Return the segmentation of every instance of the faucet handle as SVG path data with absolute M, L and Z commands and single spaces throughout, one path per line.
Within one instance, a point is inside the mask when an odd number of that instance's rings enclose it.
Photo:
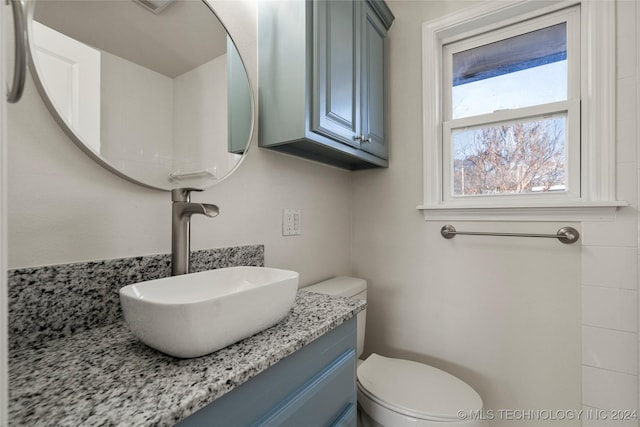
M 172 202 L 190 202 L 190 193 L 193 191 L 203 192 L 203 189 L 195 188 L 178 188 L 171 191 Z

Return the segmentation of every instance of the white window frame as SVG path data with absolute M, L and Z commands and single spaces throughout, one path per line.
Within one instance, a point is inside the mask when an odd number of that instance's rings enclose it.
M 570 78 L 579 74 L 580 64 L 580 36 L 579 7 L 575 7 L 514 24 L 491 32 L 444 45 L 443 50 L 443 103 L 443 129 L 442 133 L 443 157 L 443 199 L 450 204 L 466 204 L 470 202 L 468 198 L 482 198 L 482 203 L 502 203 L 510 199 L 510 203 L 529 202 L 530 197 L 538 200 L 555 200 L 559 198 L 569 199 L 579 197 L 580 169 L 580 78 Z M 453 130 L 539 118 L 566 112 L 565 146 L 567 162 L 566 191 L 555 193 L 540 193 L 488 195 L 467 195 L 453 196 L 452 143 L 451 139 Z M 566 22 L 567 34 L 567 100 L 524 107 L 453 119 L 451 115 L 452 111 L 453 63 L 453 54 L 555 25 Z
M 424 202 L 417 208 L 423 211 L 426 220 L 565 220 L 578 221 L 609 220 L 614 218 L 616 207 L 629 205 L 615 198 L 615 1 L 571 1 L 541 2 L 520 0 L 506 3 L 502 1 L 490 2 L 423 24 L 423 116 Z M 445 91 L 449 89 L 443 83 L 444 46 L 486 32 L 570 8 L 580 5 L 580 100 L 572 99 L 571 89 L 567 92 L 574 120 L 569 122 L 579 125 L 580 140 L 579 153 L 572 147 L 569 156 L 578 157 L 575 165 L 579 164 L 579 185 L 575 182 L 577 175 L 570 179 L 572 190 L 561 194 L 539 194 L 461 197 L 455 198 L 449 197 L 451 185 L 451 171 L 446 162 L 448 154 L 444 148 L 443 133 L 447 121 L 444 113 Z M 574 119 L 578 107 L 581 120 Z

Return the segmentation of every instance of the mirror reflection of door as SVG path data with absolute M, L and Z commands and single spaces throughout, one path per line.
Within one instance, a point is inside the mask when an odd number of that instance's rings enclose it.
M 31 26 L 31 49 L 38 77 L 50 104 L 80 142 L 101 160 L 124 175 L 149 186 L 166 189 L 188 186 L 207 186 L 223 177 L 236 167 L 247 147 L 252 127 L 252 109 L 250 87 L 240 56 L 226 31 L 208 7 L 200 1 L 175 0 L 158 13 L 151 13 L 132 1 L 88 0 L 84 1 L 49 0 L 37 2 Z
M 37 22 L 33 22 L 33 34 L 36 41 L 36 53 L 42 74 L 46 77 L 49 93 L 61 116 L 71 125 L 93 150 L 100 153 L 100 55 L 99 51 L 76 40 Z

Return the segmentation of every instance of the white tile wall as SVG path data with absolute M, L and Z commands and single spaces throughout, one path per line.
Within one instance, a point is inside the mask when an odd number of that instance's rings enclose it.
M 627 289 L 637 289 L 638 272 L 636 267 L 637 251 L 635 247 L 584 246 L 582 249 L 582 285 L 602 286 Z M 603 264 L 609 268 L 602 268 Z
M 582 410 L 581 419 L 583 421 L 582 425 L 585 427 L 612 427 L 611 412 L 587 406 L 583 406 Z M 638 427 L 638 422 L 634 420 L 623 420 L 621 421 L 615 421 L 614 427 Z
M 637 404 L 637 375 L 631 375 L 613 371 L 583 366 L 583 402 L 585 406 L 609 410 L 618 410 L 635 408 Z
M 582 337 L 583 341 L 582 352 L 583 365 L 595 368 L 602 368 L 632 375 L 638 375 L 638 355 L 637 334 L 633 333 L 588 326 L 582 326 Z
M 635 2 L 627 0 L 622 0 L 616 5 L 617 9 L 617 14 L 616 18 L 617 22 L 617 43 L 618 47 L 617 62 L 617 73 L 620 78 L 631 76 L 635 77 L 636 69 L 636 50 L 635 42 L 636 34 L 635 21 L 637 12 Z
M 638 420 L 616 421 L 611 419 L 611 410 L 638 410 L 640 404 L 638 375 L 639 371 L 638 308 L 639 304 L 638 289 L 638 234 L 639 224 L 638 207 L 639 193 L 638 124 L 640 120 L 638 89 L 638 62 L 640 43 L 638 28 L 640 21 L 640 8 L 637 1 L 618 0 L 616 4 L 617 40 L 617 100 L 616 104 L 617 126 L 617 197 L 630 203 L 630 207 L 619 209 L 614 222 L 582 223 L 582 317 L 583 409 L 582 426 L 587 427 L 616 427 L 639 426 Z M 608 419 L 589 419 L 588 414 L 594 414 L 598 410 L 607 410 Z
M 618 162 L 623 162 L 630 159 L 632 160 L 637 158 L 637 144 L 630 144 L 629 141 L 636 141 L 637 139 L 636 118 L 624 120 L 618 120 L 616 132 L 617 134 L 616 157 Z
M 584 222 L 582 228 L 583 232 L 581 238 L 583 246 L 612 246 L 637 248 L 637 234 L 638 220 L 637 209 L 633 207 L 618 208 L 614 222 Z
M 636 114 L 635 109 L 636 102 L 635 89 L 635 83 L 636 85 L 635 77 L 617 78 L 617 94 L 616 111 L 617 119 L 623 121 L 631 119 L 635 119 Z
M 638 173 L 636 161 L 630 160 L 632 161 L 618 161 L 616 169 L 616 182 L 620 183 L 616 189 L 616 195 L 619 200 L 625 200 L 630 203 L 630 207 L 635 209 L 627 209 L 633 213 L 636 211 L 638 206 L 638 184 L 637 175 Z
M 582 290 L 582 324 L 584 325 L 637 333 L 638 328 L 637 307 L 637 291 L 633 290 L 583 285 Z

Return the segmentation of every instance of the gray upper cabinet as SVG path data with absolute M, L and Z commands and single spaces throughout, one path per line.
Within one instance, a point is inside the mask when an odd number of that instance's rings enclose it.
M 364 0 L 325 0 L 285 1 L 260 2 L 259 7 L 259 139 L 260 146 L 352 170 L 388 166 L 388 142 L 386 138 L 386 93 L 387 53 L 386 33 L 394 18 L 384 1 Z

